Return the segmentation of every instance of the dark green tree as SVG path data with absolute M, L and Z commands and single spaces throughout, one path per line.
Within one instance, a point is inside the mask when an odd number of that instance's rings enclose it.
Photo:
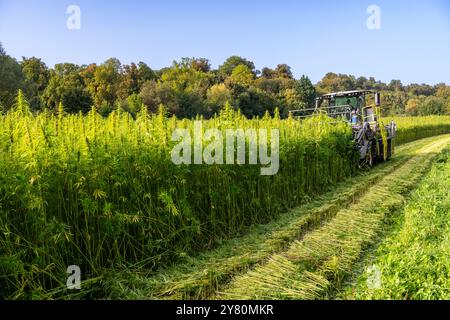
M 19 89 L 25 89 L 25 79 L 20 65 L 17 60 L 8 55 L 0 42 L 0 105 L 1 103 L 5 109 L 11 107 L 13 103 Z
M 25 78 L 26 92 L 29 99 L 28 100 L 30 105 L 33 110 L 37 110 L 41 109 L 41 98 L 49 82 L 50 74 L 48 69 L 44 62 L 40 59 L 35 57 L 29 58 L 23 57 L 21 63 L 22 71 Z
M 88 90 L 93 100 L 95 105 L 103 114 L 107 113 L 113 109 L 118 98 L 119 89 L 121 81 L 122 66 L 119 60 L 114 58 L 110 58 L 101 65 L 97 66 L 93 65 L 89 73 L 85 72 L 85 76 L 84 76 Z
M 275 70 L 272 69 L 267 67 L 264 67 L 261 71 L 261 78 L 267 79 L 271 79 L 276 78 L 276 74 Z
M 123 72 L 121 76 L 120 83 L 118 86 L 118 98 L 122 100 L 133 94 L 139 93 L 140 89 L 139 72 L 138 66 L 134 63 L 129 64 L 131 65 L 123 65 Z
M 317 95 L 316 89 L 310 80 L 306 75 L 302 75 L 302 77 L 298 81 L 297 85 L 297 89 L 299 96 L 301 105 L 307 108 L 313 108 L 315 103 L 315 99 Z
M 333 92 L 344 91 L 352 90 L 356 88 L 356 81 L 355 77 L 351 75 L 340 74 L 330 73 L 332 72 L 326 74 L 324 78 L 317 84 L 317 90 L 320 94 L 324 94 Z
M 250 87 L 237 95 L 237 105 L 243 114 L 248 118 L 252 118 L 256 116 L 263 117 L 266 111 L 273 115 L 275 108 L 277 107 L 275 99 L 270 95 L 263 91 L 255 87 Z
M 157 76 L 154 70 L 151 69 L 148 65 L 143 62 L 139 62 L 138 65 L 138 77 L 139 87 L 141 88 L 143 84 L 147 81 L 153 80 L 157 79 Z
M 231 56 L 220 66 L 218 70 L 220 74 L 224 77 L 230 76 L 235 68 L 240 65 L 243 65 L 247 67 L 250 71 L 256 75 L 256 72 L 254 63 L 244 58 L 237 56 Z
M 206 73 L 211 71 L 211 65 L 209 60 L 204 58 L 194 58 L 190 59 L 190 64 L 193 69 L 199 71 Z
M 436 92 L 436 88 L 426 84 L 420 84 L 414 83 L 409 85 L 404 89 L 411 95 L 415 96 L 419 96 L 422 95 L 426 96 L 430 96 L 435 94 Z
M 43 105 L 52 110 L 57 110 L 60 103 L 63 105 L 66 112 L 75 113 L 80 111 L 85 112 L 89 111 L 93 102 L 84 82 L 83 78 L 80 73 L 80 68 L 73 64 L 69 64 L 59 64 L 55 66 L 55 70 L 51 71 L 48 85 L 44 91 L 42 97 Z
M 278 64 L 275 70 L 275 73 L 278 78 L 280 78 L 293 79 L 293 75 L 290 67 L 286 64 Z
M 423 104 L 418 108 L 418 115 L 422 116 L 433 115 L 442 115 L 446 114 L 447 110 L 447 104 L 445 100 L 434 96 L 430 96 L 425 99 L 425 100 Z
M 391 80 L 391 81 L 388 86 L 388 89 L 392 91 L 403 91 L 403 85 L 401 81 L 399 80 Z

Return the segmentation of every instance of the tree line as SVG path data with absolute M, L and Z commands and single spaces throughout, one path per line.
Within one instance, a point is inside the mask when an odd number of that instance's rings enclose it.
M 23 57 L 20 62 L 8 55 L 0 43 L 0 109 L 7 110 L 12 107 L 18 90 L 22 90 L 28 98 L 31 109 L 37 112 L 47 109 L 57 111 L 60 103 L 64 106 L 64 110 L 69 113 L 88 112 L 93 106 L 102 114 L 106 115 L 118 107 L 134 115 L 144 106 L 154 113 L 162 104 L 169 114 L 182 118 L 191 118 L 201 115 L 207 118 L 219 112 L 227 102 L 239 109 L 246 117 L 262 116 L 267 112 L 272 114 L 277 107 L 282 115 L 287 117 L 289 110 L 309 108 L 313 107 L 315 98 L 319 95 L 331 92 L 359 89 L 378 90 L 383 94 L 383 112 L 387 115 L 415 115 L 450 114 L 450 87 L 443 83 L 435 85 L 419 84 L 403 85 L 400 80 L 393 80 L 388 84 L 376 80 L 372 77 L 368 78 L 344 74 L 328 73 L 315 86 L 305 74 L 299 79 L 295 79 L 289 66 L 285 64 L 279 64 L 274 69 L 266 67 L 258 71 L 253 62 L 238 56 L 232 56 L 216 69 L 212 68 L 209 60 L 202 58 L 184 58 L 161 70 L 154 70 L 143 62 L 127 64 L 122 64 L 118 59 L 112 58 L 101 64 L 79 65 L 68 63 L 57 64 L 54 68 L 49 68 L 41 59 L 34 57 L 29 58 Z

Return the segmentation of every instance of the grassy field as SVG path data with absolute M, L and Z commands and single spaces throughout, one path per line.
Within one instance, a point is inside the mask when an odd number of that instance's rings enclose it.
M 174 129 L 183 128 L 193 132 L 193 121 L 165 118 L 163 110 L 158 114 L 151 115 L 143 111 L 135 118 L 117 110 L 105 119 L 93 111 L 86 115 L 65 115 L 62 110 L 56 115 L 46 112 L 36 115 L 30 114 L 27 102 L 19 95 L 16 109 L 0 117 L 0 273 L 0 296 L 4 298 L 36 298 L 65 296 L 66 268 L 70 265 L 79 265 L 83 271 L 86 288 L 93 287 L 92 297 L 104 297 L 104 286 L 114 286 L 114 281 L 100 282 L 115 269 L 143 270 L 156 272 L 194 257 L 205 250 L 220 247 L 223 241 L 249 232 L 251 226 L 275 221 L 290 209 L 315 199 L 357 173 L 356 153 L 352 145 L 350 128 L 345 124 L 331 125 L 323 116 L 303 121 L 265 117 L 260 119 L 249 120 L 228 108 L 212 120 L 202 120 L 203 128 L 227 128 L 280 129 L 280 170 L 276 176 L 260 176 L 260 167 L 248 165 L 225 166 L 215 165 L 178 166 L 172 163 L 170 153 L 175 144 L 170 138 Z M 401 120 L 399 143 L 450 131 L 450 117 Z M 297 228 L 280 235 L 265 253 L 269 254 L 287 246 L 290 238 L 320 223 L 322 219 L 336 214 L 335 209 L 324 209 L 298 223 Z M 334 199 L 336 208 L 350 199 L 345 197 Z M 259 258 L 252 257 L 248 264 L 256 263 Z M 355 197 L 361 191 L 353 190 Z
M 368 193 L 371 186 L 377 184 L 383 177 L 392 175 L 408 161 L 415 157 L 426 147 L 441 141 L 444 137 L 434 137 L 403 145 L 398 148 L 395 158 L 389 162 L 380 165 L 369 172 L 363 172 L 338 184 L 335 188 L 314 200 L 287 212 L 277 219 L 270 223 L 262 225 L 254 225 L 245 236 L 225 241 L 216 249 L 191 257 L 187 257 L 183 262 L 166 269 L 155 272 L 146 272 L 141 269 L 132 268 L 113 274 L 105 280 L 105 284 L 110 298 L 161 299 L 207 299 L 224 290 L 240 276 L 248 276 L 249 272 L 263 266 L 272 256 L 282 254 L 287 251 L 294 241 L 299 240 L 324 224 L 333 220 L 341 209 L 356 203 L 364 196 L 369 197 Z M 242 290 L 246 291 L 248 287 L 243 285 Z M 427 156 L 433 158 L 433 153 Z M 414 166 L 416 172 L 419 168 Z
M 449 220 L 450 206 L 450 195 L 449 191 L 450 179 L 450 149 L 447 150 L 437 158 L 431 170 L 412 195 L 411 199 L 403 210 L 394 218 L 394 230 L 381 244 L 375 252 L 364 261 L 364 272 L 356 275 L 340 296 L 341 298 L 350 299 L 417 299 L 448 300 L 450 296 L 450 224 Z M 376 267 L 380 272 L 379 287 L 368 286 L 368 279 L 371 275 L 369 266 Z
M 397 144 L 401 144 L 431 136 L 448 133 L 450 129 L 450 116 L 428 116 L 424 117 L 394 117 L 393 119 L 396 123 L 398 127 L 398 133 Z
M 422 175 L 437 152 L 450 143 L 450 137 L 436 144 L 432 144 L 420 150 L 417 156 L 413 157 L 391 174 L 387 175 L 368 189 L 366 194 L 350 206 L 341 208 L 334 218 L 328 223 L 308 234 L 300 240 L 293 243 L 285 252 L 272 256 L 267 263 L 263 264 L 256 269 L 235 279 L 230 285 L 219 297 L 241 298 L 248 299 L 280 299 L 312 299 L 329 298 L 334 291 L 340 288 L 342 282 L 349 274 L 365 248 L 374 241 L 383 226 L 383 222 L 394 209 L 402 205 L 406 199 L 407 192 L 413 188 Z
M 92 279 L 104 273 L 105 269 L 121 265 L 137 265 L 150 269 L 156 269 L 199 251 L 213 247 L 222 239 L 237 235 L 253 224 L 268 222 L 287 210 L 325 191 L 331 186 L 355 173 L 357 164 L 350 137 L 350 129 L 345 124 L 331 125 L 319 118 L 303 122 L 266 117 L 262 119 L 248 120 L 239 114 L 227 109 L 217 118 L 203 122 L 203 128 L 280 128 L 280 170 L 276 176 L 261 176 L 260 166 L 250 165 L 174 165 L 171 160 L 171 151 L 175 144 L 170 138 L 175 128 L 186 128 L 193 132 L 193 121 L 164 118 L 164 114 L 150 115 L 143 111 L 135 120 L 125 113 L 115 112 L 105 119 L 93 111 L 86 116 L 42 113 L 38 115 L 29 114 L 25 100 L 19 100 L 18 109 L 0 117 L 0 165 L 2 169 L 0 191 L 0 245 L 1 249 L 0 267 L 4 276 L 0 280 L 3 295 L 9 297 L 28 297 L 45 293 L 48 289 L 63 286 L 68 265 L 79 265 Z

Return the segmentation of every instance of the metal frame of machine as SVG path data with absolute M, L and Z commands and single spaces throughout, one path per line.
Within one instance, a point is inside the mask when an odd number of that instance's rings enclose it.
M 307 118 L 319 114 L 325 114 L 337 121 L 347 121 L 352 128 L 355 145 L 360 155 L 359 166 L 362 168 L 370 168 L 378 161 L 386 161 L 392 156 L 395 146 L 395 139 L 397 132 L 396 124 L 392 121 L 386 125 L 381 116 L 381 96 L 379 92 L 368 90 L 354 90 L 331 93 L 321 96 L 316 99 L 316 108 L 308 109 L 290 110 L 291 115 L 299 119 Z M 374 105 L 367 105 L 366 96 L 374 94 Z M 323 107 L 323 102 L 327 103 Z

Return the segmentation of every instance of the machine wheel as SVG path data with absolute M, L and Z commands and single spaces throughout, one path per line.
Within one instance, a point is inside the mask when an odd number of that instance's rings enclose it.
M 369 169 L 373 167 L 375 163 L 376 152 L 375 148 L 376 148 L 372 140 L 369 144 L 365 158 L 361 160 L 359 165 L 360 169 Z
M 388 160 L 391 159 L 392 155 L 392 139 L 388 139 L 387 155 L 387 158 Z
M 371 168 L 373 167 L 375 163 L 375 159 L 376 153 L 374 149 L 375 149 L 373 143 L 371 143 L 371 148 L 370 146 L 369 151 L 367 155 L 366 156 L 367 160 L 367 164 L 369 168 Z

